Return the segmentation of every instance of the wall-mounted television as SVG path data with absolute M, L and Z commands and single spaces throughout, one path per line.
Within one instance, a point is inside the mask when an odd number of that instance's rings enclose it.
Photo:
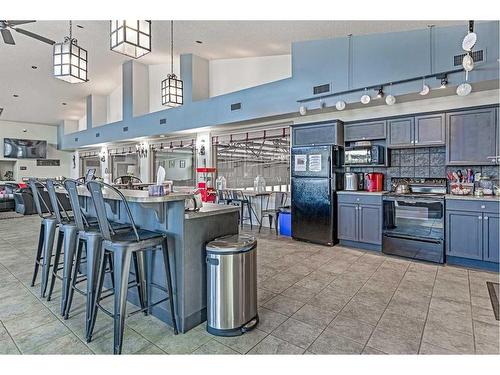
M 47 156 L 47 142 L 42 140 L 12 139 L 14 138 L 4 138 L 4 158 L 29 159 L 45 159 Z

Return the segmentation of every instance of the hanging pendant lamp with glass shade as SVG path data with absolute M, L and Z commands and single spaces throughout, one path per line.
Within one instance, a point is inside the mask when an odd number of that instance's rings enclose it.
M 173 64 L 174 43 L 173 34 L 173 21 L 171 21 L 171 48 L 170 52 L 171 62 L 171 74 L 168 74 L 167 78 L 162 81 L 161 85 L 162 105 L 171 107 L 175 107 L 183 105 L 183 81 L 177 77 L 174 73 Z
M 121 54 L 134 58 L 139 58 L 151 52 L 151 21 L 145 20 L 112 20 L 110 23 L 110 49 Z
M 53 49 L 53 71 L 54 77 L 70 83 L 80 83 L 88 81 L 88 55 L 86 50 L 77 45 L 77 40 L 72 37 L 72 21 L 70 21 L 69 36 L 65 37 L 64 42 L 54 44 Z

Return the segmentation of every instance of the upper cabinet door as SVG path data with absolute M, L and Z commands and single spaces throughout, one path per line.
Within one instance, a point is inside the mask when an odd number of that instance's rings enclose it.
M 448 113 L 447 116 L 446 152 L 448 165 L 491 165 L 493 160 L 487 158 L 497 155 L 497 127 L 495 119 L 495 108 L 485 108 L 476 110 Z
M 445 145 L 445 114 L 436 114 L 432 115 L 415 116 L 415 133 L 414 142 L 415 146 L 440 145 Z
M 413 146 L 414 136 L 414 118 L 413 117 L 409 118 L 392 119 L 387 121 L 387 127 L 388 147 L 402 147 Z
M 346 142 L 351 141 L 367 140 L 384 139 L 386 138 L 386 123 L 385 119 L 380 121 L 375 121 L 371 122 L 363 123 L 350 124 L 344 125 L 344 139 Z
M 499 215 L 491 213 L 483 213 L 483 233 L 484 237 L 483 242 L 483 258 L 485 261 L 496 262 L 498 263 L 500 259 L 499 255 L 500 249 L 499 233 L 500 225 Z

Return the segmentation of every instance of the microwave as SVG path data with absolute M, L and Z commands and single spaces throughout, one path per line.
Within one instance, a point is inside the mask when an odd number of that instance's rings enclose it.
M 344 163 L 346 166 L 365 165 L 380 165 L 384 164 L 384 147 L 379 145 L 368 145 L 364 146 L 354 146 L 345 148 Z

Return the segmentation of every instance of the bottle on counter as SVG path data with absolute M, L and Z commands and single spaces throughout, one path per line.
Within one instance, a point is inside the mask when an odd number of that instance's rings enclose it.
M 216 180 L 216 190 L 225 190 L 227 185 L 227 184 L 226 180 L 224 176 L 218 176 Z
M 264 178 L 262 176 L 258 175 L 254 180 L 254 189 L 257 193 L 261 193 L 266 191 L 266 182 Z

